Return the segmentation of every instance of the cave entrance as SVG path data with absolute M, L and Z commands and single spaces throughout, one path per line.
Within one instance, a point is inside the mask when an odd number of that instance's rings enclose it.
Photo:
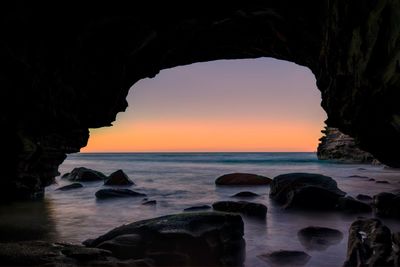
M 320 106 L 321 97 L 315 83 L 315 77 L 308 68 L 290 62 L 269 58 L 257 58 L 259 59 L 222 60 L 191 64 L 163 70 L 154 79 L 142 79 L 132 87 L 127 99 L 130 107 L 125 112 L 119 114 L 113 127 L 91 130 L 91 136 L 87 147 L 81 151 L 85 152 L 236 152 L 251 151 L 255 152 L 266 151 L 274 152 L 281 151 L 315 151 L 326 114 Z

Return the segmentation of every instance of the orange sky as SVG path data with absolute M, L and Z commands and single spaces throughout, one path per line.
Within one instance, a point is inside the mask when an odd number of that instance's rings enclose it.
M 125 113 L 120 113 L 113 127 L 97 129 L 91 129 L 91 136 L 87 147 L 83 148 L 82 152 L 204 152 L 230 151 L 234 152 L 247 151 L 315 151 L 320 137 L 326 115 L 319 105 L 321 95 L 315 86 L 314 77 L 308 69 L 291 63 L 266 58 L 255 60 L 220 61 L 189 65 L 163 71 L 153 79 L 145 79 L 138 82 L 131 90 L 128 100 L 130 106 Z

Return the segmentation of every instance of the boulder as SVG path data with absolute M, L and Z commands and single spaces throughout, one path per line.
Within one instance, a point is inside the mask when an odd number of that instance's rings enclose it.
M 390 266 L 394 267 L 393 260 L 391 256 L 394 252 L 392 249 L 391 231 L 377 219 L 359 219 L 352 223 L 349 230 L 349 234 L 347 254 L 346 260 L 343 266 L 346 267 L 353 267 L 366 266 L 371 267 Z
M 364 213 L 372 212 L 372 206 L 364 202 L 359 201 L 349 196 L 344 196 L 346 197 L 340 197 L 338 200 L 337 205 L 337 209 L 343 211 L 354 213 Z
M 249 186 L 258 185 L 268 185 L 271 183 L 271 179 L 267 177 L 254 174 L 246 173 L 229 173 L 231 174 L 226 174 L 221 176 L 216 179 L 215 184 L 218 185 L 234 185 L 238 186 L 238 185 L 242 186 L 251 185 Z
M 200 213 L 184 213 L 159 217 L 152 219 L 140 221 L 118 227 L 103 235 L 95 239 L 85 241 L 84 244 L 89 247 L 104 248 L 111 251 L 115 256 L 121 259 L 151 259 L 156 266 L 243 266 L 245 242 L 243 238 L 244 231 L 241 216 L 227 213 L 211 212 L 202 212 Z
M 106 179 L 108 177 L 102 173 L 101 172 L 90 169 L 84 167 L 80 167 L 78 168 L 74 168 L 69 174 L 62 177 L 68 179 L 72 181 L 83 182 L 102 181 Z
M 124 186 L 134 185 L 134 183 L 122 170 L 118 170 L 109 175 L 109 177 L 104 181 L 104 185 L 113 186 L 111 185 Z
M 246 191 L 242 191 L 244 192 L 240 192 L 233 195 L 230 197 L 234 197 L 247 198 L 256 197 L 260 195 L 257 194 L 252 192 Z
M 251 216 L 264 217 L 265 217 L 267 212 L 267 208 L 266 206 L 262 204 L 249 202 L 245 201 L 237 201 L 239 202 L 231 201 L 220 201 L 219 202 L 215 202 L 212 206 L 214 210 L 227 212 L 231 212 L 240 213 Z
M 374 209 L 375 213 L 379 216 L 386 217 L 396 218 L 400 219 L 400 193 L 395 194 L 391 193 L 384 192 L 378 194 L 373 197 Z
M 187 208 L 184 209 L 184 211 L 190 212 L 194 211 L 207 210 L 212 208 L 211 206 L 207 205 L 201 205 L 199 206 L 194 206 Z
M 312 250 L 321 251 L 326 250 L 330 246 L 335 245 L 340 243 L 343 238 L 343 233 L 338 230 L 330 228 L 322 227 L 311 226 L 301 229 L 297 234 L 300 241 L 303 246 L 308 250 Z
M 96 198 L 101 199 L 113 198 L 130 197 L 144 197 L 147 195 L 145 194 L 130 190 L 131 189 L 101 189 L 95 193 Z
M 306 253 L 302 251 L 279 250 L 271 253 L 268 253 L 260 255 L 258 257 L 269 264 L 269 265 L 274 267 L 283 266 L 302 266 L 306 264 L 311 258 L 311 256 Z
M 271 184 L 270 194 L 270 198 L 279 203 L 285 208 L 321 209 L 336 209 L 338 198 L 345 196 L 345 192 L 341 191 L 337 186 L 337 182 L 330 177 L 319 174 L 303 173 L 291 173 L 280 175 L 274 178 Z
M 66 191 L 79 188 L 81 188 L 84 186 L 80 183 L 73 183 L 71 184 L 57 188 L 56 190 L 62 191 Z

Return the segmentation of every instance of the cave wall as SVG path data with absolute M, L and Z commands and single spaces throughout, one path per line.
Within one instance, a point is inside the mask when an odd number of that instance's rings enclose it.
M 0 5 L 0 120 L 2 127 L 3 153 L 8 158 L 3 161 L 0 182 L 0 198 L 36 198 L 43 195 L 43 188 L 52 182 L 66 154 L 76 152 L 88 142 L 88 128 L 110 126 L 117 114 L 127 108 L 126 97 L 130 87 L 140 79 L 155 76 L 160 70 L 180 65 L 213 60 L 268 57 L 291 61 L 310 68 L 316 77 L 322 96 L 322 106 L 328 114 L 328 124 L 355 138 L 363 148 L 388 165 L 400 167 L 400 106 L 397 102 L 400 92 L 400 3 L 396 0 L 314 0 L 303 2 L 285 0 L 277 1 L 248 1 L 240 3 L 229 1 L 206 1 L 181 3 L 177 1 L 148 1 L 139 3 L 120 1 L 101 3 L 93 1 L 17 1 L 3 1 Z

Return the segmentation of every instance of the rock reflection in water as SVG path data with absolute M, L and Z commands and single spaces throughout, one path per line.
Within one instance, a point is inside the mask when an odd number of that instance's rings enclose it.
M 18 241 L 27 240 L 35 240 L 37 239 L 50 241 L 57 240 L 57 233 L 55 223 L 52 216 L 52 203 L 46 199 L 45 201 L 23 202 L 11 203 L 0 205 L 0 242 Z

